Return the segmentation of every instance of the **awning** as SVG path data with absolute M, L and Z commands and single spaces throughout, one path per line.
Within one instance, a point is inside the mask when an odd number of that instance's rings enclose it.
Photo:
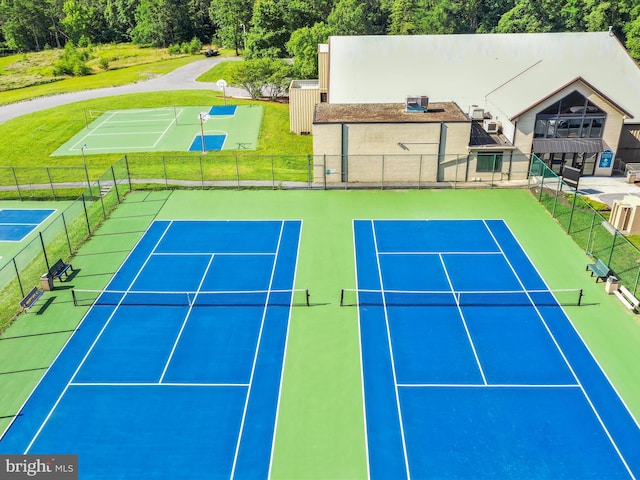
M 597 153 L 602 152 L 608 148 L 607 144 L 600 138 L 556 138 L 552 139 L 533 139 L 533 152 L 537 154 L 550 153 Z

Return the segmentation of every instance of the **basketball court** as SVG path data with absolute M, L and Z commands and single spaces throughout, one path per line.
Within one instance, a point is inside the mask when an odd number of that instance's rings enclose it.
M 258 138 L 263 112 L 263 107 L 254 105 L 240 106 L 230 106 L 173 107 L 85 112 L 85 127 L 68 141 L 53 152 L 52 156 L 101 154 L 110 153 L 165 152 L 196 151 L 201 152 L 225 150 L 256 150 L 258 143 Z

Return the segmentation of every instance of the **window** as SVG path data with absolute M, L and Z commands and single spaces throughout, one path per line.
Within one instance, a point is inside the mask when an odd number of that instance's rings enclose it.
M 539 112 L 536 118 L 534 130 L 534 138 L 601 138 L 606 117 L 606 113 L 579 93 L 574 91 L 556 103 Z
M 476 172 L 500 172 L 502 169 L 502 153 L 479 153 L 477 156 Z

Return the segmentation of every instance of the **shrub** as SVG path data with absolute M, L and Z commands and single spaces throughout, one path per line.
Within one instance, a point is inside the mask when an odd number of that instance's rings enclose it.
M 202 49 L 202 43 L 199 39 L 195 38 L 193 38 L 189 44 L 189 51 L 184 53 L 198 54 Z
M 168 47 L 168 53 L 171 55 L 177 55 L 181 53 L 180 45 L 175 45 L 173 44 Z

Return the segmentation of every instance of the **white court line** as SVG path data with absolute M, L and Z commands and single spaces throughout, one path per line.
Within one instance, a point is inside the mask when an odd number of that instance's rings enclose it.
M 182 108 L 171 121 L 164 131 L 159 137 L 154 144 L 153 147 L 156 147 L 158 144 L 177 120 L 177 117 L 181 115 L 183 111 Z
M 75 379 L 78 373 L 91 353 L 118 310 L 118 306 L 116 306 L 105 323 L 81 361 L 74 372 L 71 378 L 54 404 L 27 447 L 23 453 L 27 454 L 35 442 L 57 407 L 66 393 L 70 385 Z M 134 284 L 151 257 L 150 253 L 134 278 L 130 283 L 129 288 Z M 158 240 L 151 251 L 155 250 L 163 239 L 170 227 L 172 222 L 170 222 L 165 229 L 163 233 Z M 126 298 L 123 295 L 121 302 Z
M 244 428 L 248 405 L 252 388 L 255 371 L 263 333 L 265 320 L 268 310 L 268 304 L 270 295 L 268 292 L 266 301 L 263 310 L 262 317 L 251 370 L 249 382 L 249 387 L 246 393 L 242 417 L 235 450 L 230 478 L 233 479 L 235 476 L 235 470 L 237 465 L 237 461 Z M 272 287 L 273 283 L 280 246 L 284 229 L 284 221 L 281 221 L 280 231 L 271 273 L 268 289 L 270 291 Z
M 367 474 L 367 478 L 371 478 L 370 469 L 370 459 L 367 424 L 367 409 L 364 378 L 364 364 L 362 344 L 361 309 L 357 307 L 358 323 L 358 339 L 360 364 L 361 384 L 363 411 L 363 417 L 366 462 Z M 354 256 L 355 278 L 355 285 L 359 287 L 359 281 L 357 263 L 357 248 L 355 236 L 355 218 L 352 222 L 352 237 Z
M 189 383 L 169 382 L 159 383 L 155 382 L 151 383 L 145 382 L 134 382 L 130 383 L 122 382 L 74 382 L 69 384 L 70 386 L 81 387 L 248 387 L 248 384 L 240 383 Z
M 489 389 L 494 388 L 521 389 L 534 389 L 538 388 L 542 389 L 569 388 L 574 388 L 579 389 L 582 387 L 578 384 L 499 384 L 399 384 L 398 387 L 415 388 L 476 388 Z
M 382 276 L 381 266 L 374 220 L 371 220 L 371 226 L 373 237 L 379 281 L 382 292 L 382 299 L 386 328 L 388 348 L 389 348 L 390 358 L 395 394 L 397 411 L 399 419 L 399 425 L 402 443 L 406 474 L 409 479 L 411 478 L 410 470 L 409 466 L 403 419 L 399 396 L 397 376 L 395 364 L 395 358 L 393 352 L 393 347 L 391 339 L 390 326 L 386 301 L 386 296 L 384 290 L 384 284 Z
M 468 339 L 470 345 L 478 367 L 480 373 L 482 378 L 485 385 L 488 383 L 481 363 L 474 343 L 467 324 L 465 317 L 459 304 L 459 300 L 455 293 L 453 285 L 444 260 L 441 254 L 439 257 L 451 291 L 450 293 L 453 295 L 456 301 L 456 305 Z
M 566 364 L 572 375 L 578 384 L 583 394 L 594 414 L 630 476 L 635 479 L 634 475 L 618 447 L 615 441 L 603 421 L 572 366 L 548 325 L 544 317 L 539 310 L 539 309 L 526 290 L 522 281 L 488 225 L 483 221 L 486 228 L 502 252 L 505 260 L 506 261 L 521 287 L 531 302 L 539 318 Z
M 283 353 L 283 360 L 279 380 L 278 399 L 276 409 L 276 414 L 274 420 L 269 465 L 268 480 L 271 478 L 276 437 L 276 433 L 282 395 L 282 390 L 283 380 L 287 356 L 286 355 L 289 337 L 289 331 L 291 323 L 291 318 L 293 310 L 292 305 L 289 306 L 289 315 L 287 319 L 287 327 L 285 335 L 285 343 Z M 292 288 L 295 288 L 300 249 L 302 230 L 302 221 L 300 221 L 300 229 L 298 237 L 298 245 L 296 253 L 296 263 L 294 267 L 294 272 L 292 284 Z M 290 299 L 293 303 L 293 294 Z M 277 258 L 273 260 L 277 264 Z
M 155 256 L 209 256 L 214 252 L 156 252 L 152 254 Z M 260 252 L 224 252 L 220 253 L 215 251 L 215 256 L 274 256 L 276 253 Z
M 456 251 L 448 252 L 422 251 L 409 251 L 405 252 L 397 251 L 391 252 L 379 252 L 380 255 L 435 255 L 433 256 L 440 255 L 502 255 L 501 251 L 492 251 L 470 252 L 460 252 Z
M 194 299 L 187 312 L 184 320 L 176 338 L 159 380 L 158 383 L 163 383 L 164 378 L 174 355 L 175 351 L 182 336 L 184 330 L 189 319 L 198 295 L 209 271 L 210 267 L 215 255 L 210 253 L 209 261 L 200 281 Z
M 95 133 L 90 136 L 95 137 L 101 137 L 118 136 L 116 137 L 125 136 L 132 136 L 149 135 L 153 134 L 154 135 L 162 135 L 167 131 L 165 130 L 161 131 L 151 131 L 143 132 L 139 131 L 135 132 L 128 132 L 106 133 Z

